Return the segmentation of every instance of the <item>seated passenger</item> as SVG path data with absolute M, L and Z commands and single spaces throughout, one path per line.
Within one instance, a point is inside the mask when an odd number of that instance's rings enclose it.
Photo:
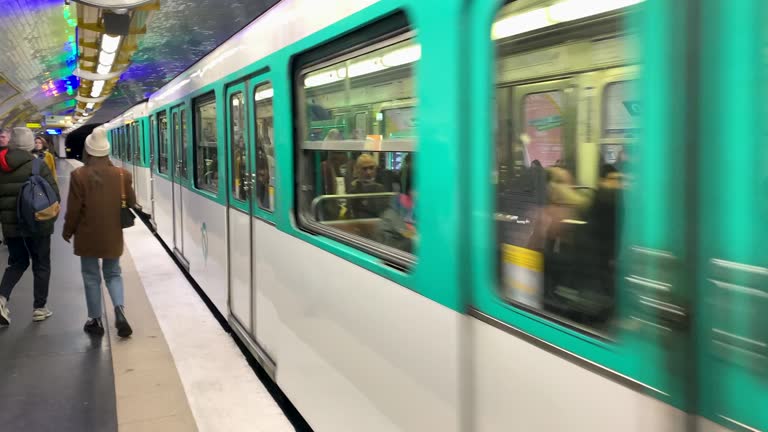
M 404 184 L 404 192 L 395 197 L 391 202 L 390 206 L 382 212 L 380 216 L 381 220 L 376 230 L 375 236 L 375 240 L 386 245 L 413 254 L 414 244 L 417 238 L 417 232 L 415 224 L 414 203 L 415 205 L 416 192 L 413 188 L 411 177 L 411 172 L 410 165 L 406 167 L 407 173 L 405 177 L 407 180 Z
M 386 192 L 384 186 L 376 182 L 377 162 L 375 158 L 368 154 L 361 154 L 358 158 L 355 165 L 355 178 L 352 182 L 349 194 L 362 194 L 381 193 Z M 386 206 L 386 198 L 366 197 L 368 198 L 350 199 L 350 206 L 353 216 L 358 219 L 365 218 L 377 218 Z

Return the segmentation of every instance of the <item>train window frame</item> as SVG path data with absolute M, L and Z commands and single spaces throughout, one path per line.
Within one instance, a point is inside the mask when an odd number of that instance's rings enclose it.
M 181 149 L 181 156 L 180 179 L 185 182 L 189 180 L 189 168 L 188 157 L 190 149 L 189 146 L 189 128 L 188 113 L 186 104 L 182 104 L 178 109 L 181 144 L 180 151 Z
M 192 100 L 193 143 L 192 147 L 194 164 L 193 177 L 193 184 L 196 190 L 211 194 L 215 196 L 218 194 L 221 180 L 221 171 L 219 165 L 219 143 L 218 128 L 219 114 L 217 110 L 217 106 L 218 100 L 214 91 L 212 91 L 196 97 Z M 217 179 L 215 186 L 205 183 L 200 183 L 201 168 L 203 168 L 200 163 L 201 147 L 201 115 L 200 108 L 209 106 L 213 105 L 215 117 L 213 124 L 215 129 L 213 134 L 215 154 L 215 159 L 212 160 L 216 167 L 215 174 Z M 213 170 L 210 175 L 214 175 Z
M 169 150 L 170 143 L 168 137 L 168 125 L 169 127 L 168 113 L 166 110 L 157 111 L 157 119 L 156 124 L 158 157 L 157 168 L 157 173 L 162 176 L 166 177 L 170 177 L 170 159 Z M 163 129 L 163 120 L 165 120 L 166 127 Z M 165 164 L 163 164 L 163 155 L 165 155 Z M 163 135 L 165 135 L 165 139 L 163 140 Z M 163 153 L 163 149 L 165 149 L 165 153 Z
M 249 202 L 250 195 L 247 189 L 245 191 L 245 198 L 240 198 L 238 188 L 240 188 L 235 176 L 239 174 L 235 169 L 236 155 L 237 147 L 234 142 L 235 134 L 234 130 L 235 126 L 232 101 L 237 97 L 240 96 L 243 107 L 240 111 L 246 110 L 241 117 L 242 120 L 241 129 L 244 146 L 249 147 L 249 140 L 246 122 L 250 120 L 247 115 L 248 95 L 244 89 L 239 89 L 229 94 L 226 101 L 227 105 L 227 111 L 226 124 L 228 137 L 228 143 L 231 141 L 226 157 L 231 165 L 228 171 L 228 176 L 227 181 L 231 186 L 228 191 L 233 201 L 241 205 Z M 248 173 L 248 162 L 243 156 L 242 160 L 245 165 L 244 171 L 246 182 Z M 245 155 L 244 156 L 248 154 L 247 150 L 244 148 Z
M 149 154 L 148 166 L 151 172 L 153 172 L 155 168 L 155 163 L 156 157 L 155 153 L 156 149 L 156 143 L 155 132 L 156 118 L 155 114 L 151 114 L 149 117 Z
M 261 158 L 259 148 L 261 144 L 261 135 L 259 132 L 259 107 L 269 103 L 272 113 L 272 143 L 271 141 L 273 165 L 271 169 L 275 171 L 270 172 L 269 167 L 269 159 L 264 163 L 267 163 L 267 175 L 276 180 L 267 183 L 266 194 L 267 205 L 262 204 L 262 200 L 266 198 L 259 195 L 259 189 L 255 187 L 253 199 L 255 199 L 256 207 L 268 213 L 273 213 L 275 209 L 275 199 L 277 191 L 276 170 L 277 170 L 274 127 L 275 129 L 274 116 L 275 113 L 274 106 L 275 99 L 274 94 L 274 84 L 269 80 L 265 80 L 253 86 L 252 92 L 253 112 L 252 116 L 253 124 L 251 131 L 251 135 L 253 135 L 255 171 L 258 177 L 258 169 Z M 261 100 L 258 96 L 264 96 Z M 254 181 L 258 181 L 257 177 Z M 268 135 L 266 138 L 270 139 Z
M 361 41 L 345 51 L 330 51 L 327 46 L 316 49 L 317 53 L 310 52 L 310 60 L 295 62 L 293 70 L 293 82 L 295 115 L 298 119 L 295 129 L 294 141 L 297 190 L 295 212 L 299 229 L 346 245 L 373 256 L 402 271 L 411 271 L 417 263 L 418 244 L 414 244 L 413 250 L 409 253 L 364 237 L 326 226 L 315 220 L 312 210 L 302 203 L 302 193 L 312 191 L 311 179 L 317 175 L 310 167 L 312 158 L 306 156 L 308 151 L 323 151 L 323 148 L 306 148 L 308 126 L 305 79 L 310 74 L 331 66 L 341 64 L 351 59 L 367 55 L 409 41 L 415 46 L 421 46 L 417 33 L 406 19 L 407 24 L 371 40 Z M 411 92 L 403 106 L 417 110 L 419 106 L 418 93 L 418 59 L 412 63 L 412 74 L 407 76 L 413 80 Z M 387 153 L 401 150 L 375 150 L 360 148 L 360 152 Z M 418 152 L 417 145 L 411 144 L 410 150 L 404 151 L 415 156 Z M 419 143 L 419 131 L 417 126 L 415 138 L 410 141 Z M 388 99 L 384 103 L 397 104 L 398 99 Z M 354 105 L 342 108 L 353 110 L 353 114 L 357 112 Z M 417 202 L 415 211 L 419 211 Z M 313 59 L 311 54 L 317 54 Z

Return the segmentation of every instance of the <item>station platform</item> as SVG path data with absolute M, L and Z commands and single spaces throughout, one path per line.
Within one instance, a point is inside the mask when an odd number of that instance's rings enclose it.
M 106 336 L 91 338 L 82 329 L 87 317 L 79 260 L 72 252 L 72 247 L 61 238 L 62 216 L 52 239 L 52 273 L 48 306 L 54 315 L 42 323 L 32 322 L 32 273 L 29 269 L 10 298 L 11 326 L 0 329 L 0 431 L 56 432 L 249 431 L 279 432 L 296 430 L 275 400 L 259 379 L 231 336 L 225 331 L 153 234 L 141 223 L 125 231 L 126 249 L 121 261 L 125 287 L 126 314 L 134 330 L 132 338 L 119 339 L 113 326 L 112 305 L 104 288 Z M 72 160 L 58 160 L 57 167 L 64 206 L 68 191 L 69 175 L 80 163 Z M 0 262 L 6 262 L 8 251 L 0 245 Z

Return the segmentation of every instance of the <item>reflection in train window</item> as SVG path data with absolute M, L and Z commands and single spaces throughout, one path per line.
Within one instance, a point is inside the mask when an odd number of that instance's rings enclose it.
M 411 174 L 413 153 L 417 145 L 414 82 L 414 67 L 422 52 L 419 45 L 404 36 L 382 48 L 362 50 L 338 62 L 329 61 L 322 67 L 302 71 L 299 93 L 303 100 L 306 115 L 303 119 L 304 136 L 300 139 L 301 163 L 299 173 L 301 183 L 299 205 L 303 225 L 310 230 L 332 237 L 405 267 L 413 263 L 413 252 L 418 238 L 414 216 Z
M 232 163 L 231 176 L 232 194 L 235 199 L 242 201 L 246 201 L 248 197 L 247 178 L 247 157 L 245 139 L 245 125 L 246 113 L 245 100 L 242 92 L 234 93 L 230 98 L 230 113 L 231 121 L 230 128 L 232 148 L 231 163 Z
M 167 174 L 169 170 L 168 146 L 167 131 L 168 126 L 167 121 L 167 115 L 165 111 L 158 112 L 158 122 L 157 126 L 158 130 L 158 153 L 159 153 L 158 173 Z
M 259 207 L 266 210 L 272 211 L 274 207 L 275 185 L 275 162 L 274 139 L 274 118 L 272 102 L 273 98 L 273 87 L 269 84 L 256 87 L 254 91 L 256 135 L 256 175 L 254 188 Z
M 217 129 L 216 124 L 216 104 L 215 95 L 211 93 L 195 100 L 193 104 L 195 116 L 194 120 L 195 136 L 195 186 L 200 189 L 209 191 L 215 193 L 218 191 L 218 178 L 219 174 L 218 167 Z
M 637 57 L 630 47 L 633 35 L 624 28 L 625 9 L 610 5 L 595 7 L 594 14 L 566 16 L 571 10 L 559 6 L 559 1 L 522 0 L 506 4 L 499 13 L 491 33 L 497 52 L 496 72 L 497 86 L 495 102 L 498 122 L 496 130 L 496 228 L 498 243 L 500 295 L 516 306 L 588 332 L 610 333 L 613 325 L 616 296 L 616 267 L 624 166 L 627 138 L 635 134 L 640 105 L 630 83 L 637 73 Z M 540 37 L 541 32 L 556 29 L 560 31 Z M 531 19 L 534 15 L 546 18 L 542 20 Z

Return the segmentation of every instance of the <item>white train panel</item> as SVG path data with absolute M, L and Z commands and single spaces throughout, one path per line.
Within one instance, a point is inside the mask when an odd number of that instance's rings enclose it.
M 226 211 L 224 207 L 195 193 L 185 191 L 183 196 L 184 226 L 184 240 L 185 258 L 189 261 L 191 274 L 222 314 L 227 316 L 227 255 L 226 232 Z
M 473 432 L 506 432 L 510 430 L 531 431 L 566 431 L 613 432 L 617 431 L 636 432 L 655 431 L 662 432 L 683 430 L 685 414 L 665 404 L 597 374 L 476 319 L 471 319 L 471 351 L 474 357 L 471 363 L 474 400 Z
M 157 228 L 157 233 L 169 248 L 172 248 L 174 243 L 173 232 L 174 234 L 173 214 L 172 187 L 173 183 L 166 179 L 159 176 L 154 176 L 155 215 L 153 215 Z
M 279 233 L 275 226 L 254 218 L 254 294 L 253 298 L 255 315 L 256 339 L 263 350 L 274 360 L 281 342 L 281 330 L 283 326 L 278 308 L 280 302 L 281 292 L 277 289 L 279 285 L 278 278 L 278 269 L 274 260 L 268 258 L 276 246 L 268 241 L 277 237 Z
M 232 208 L 228 209 L 229 245 L 230 303 L 231 312 L 246 330 L 252 331 L 251 296 L 251 284 L 250 271 L 251 265 L 250 246 L 250 216 Z
M 267 268 L 262 295 L 275 305 L 281 326 L 274 338 L 279 344 L 276 350 L 277 382 L 317 431 L 459 431 L 459 338 L 464 316 L 356 265 L 278 230 L 257 228 L 261 243 L 269 246 L 268 252 L 259 255 L 258 268 Z
M 167 103 L 203 87 L 251 64 L 277 51 L 282 48 L 316 32 L 376 2 L 378 0 L 334 0 L 331 8 L 326 2 L 314 0 L 283 0 L 258 18 L 234 36 L 152 95 L 148 104 L 148 109 L 153 110 Z

